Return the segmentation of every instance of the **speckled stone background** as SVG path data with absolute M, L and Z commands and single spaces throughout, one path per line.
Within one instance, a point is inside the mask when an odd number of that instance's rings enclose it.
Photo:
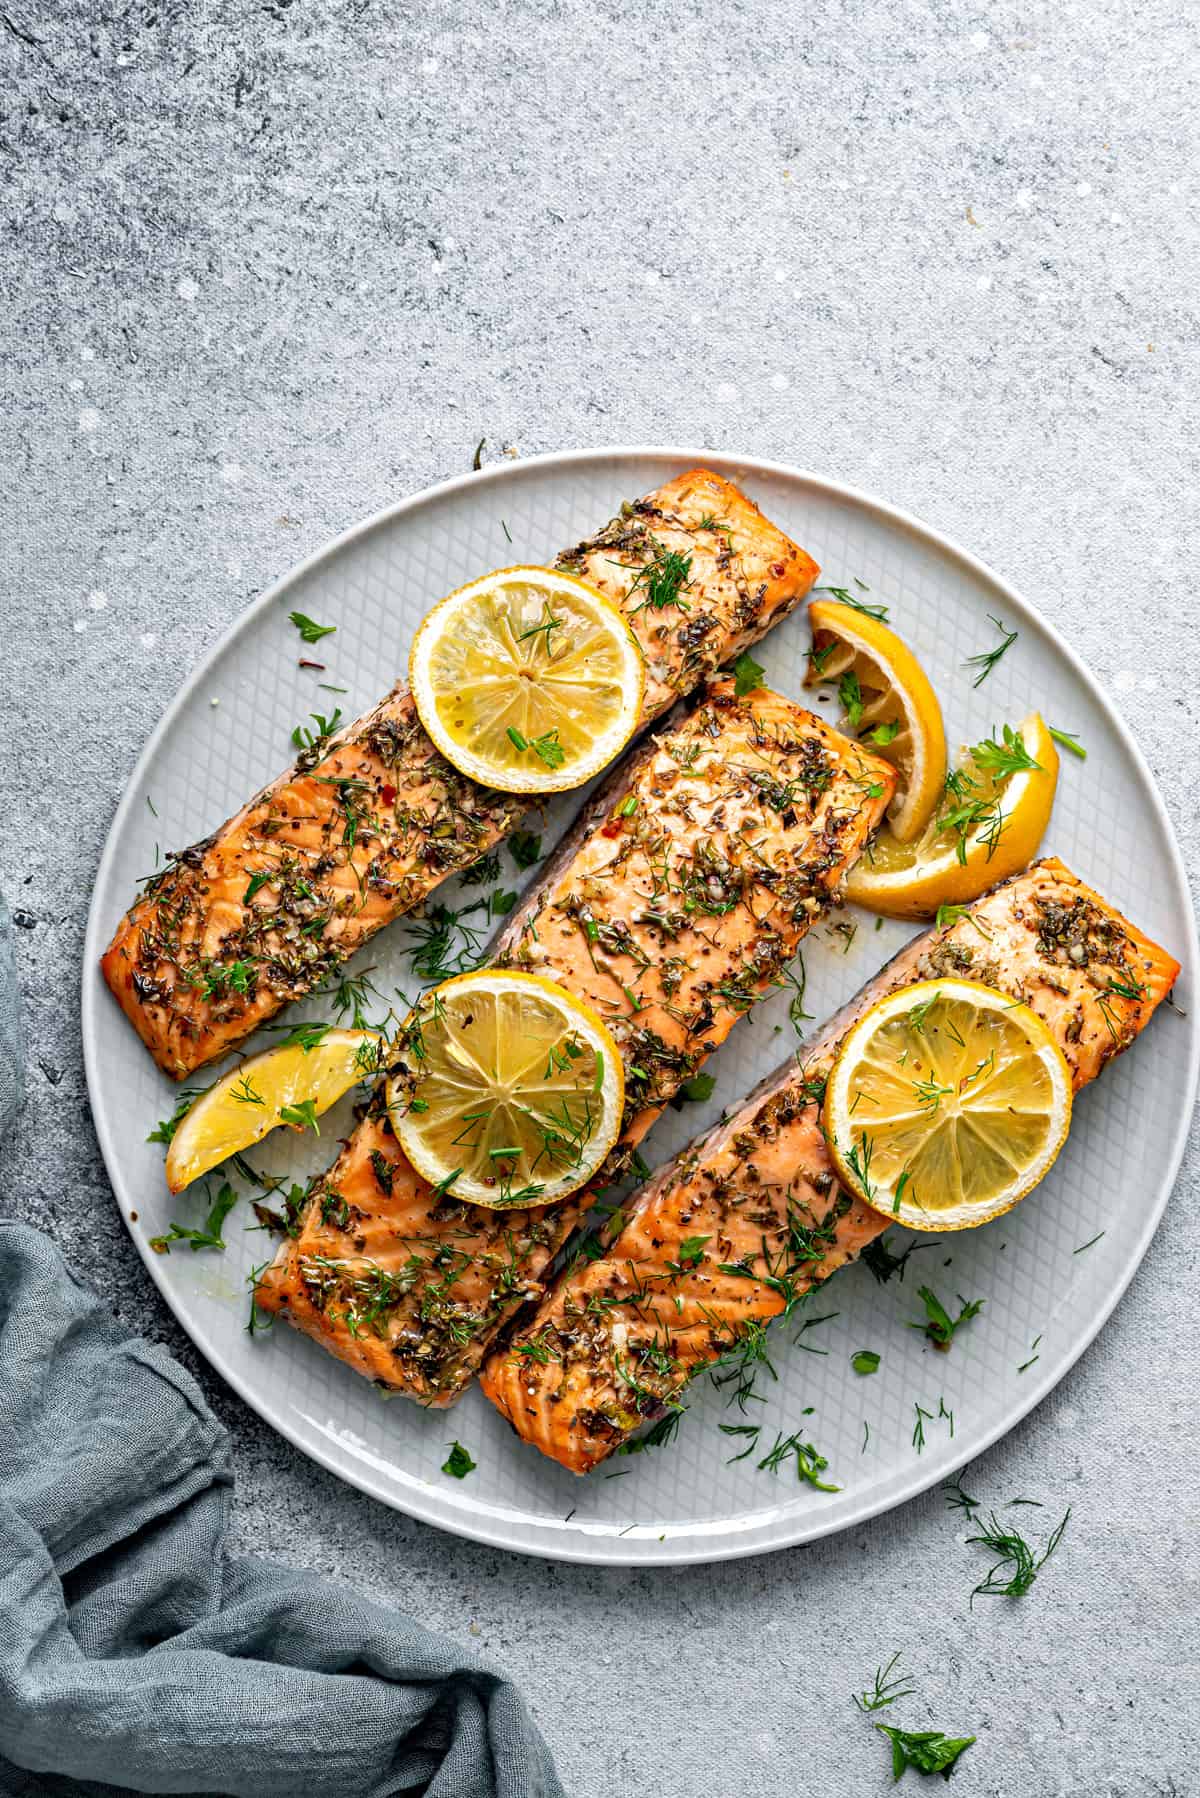
M 1075 1511 L 1060 1554 L 1025 1601 L 966 1604 L 979 1558 L 937 1493 L 836 1541 L 724 1568 L 629 1573 L 555 1566 L 486 1551 L 385 1511 L 304 1462 L 207 1373 L 151 1289 L 117 1218 L 87 1116 L 78 1027 L 79 955 L 93 869 L 134 755 L 188 668 L 252 594 L 357 516 L 486 456 L 609 442 L 691 441 L 789 460 L 879 492 L 967 543 L 1043 606 L 1117 699 L 1151 762 L 1186 850 L 1196 851 L 1197 667 L 1200 57 L 1194 18 L 1173 0 L 1003 3 L 735 0 L 435 0 L 418 9 L 362 0 L 268 0 L 257 6 L 18 0 L 0 18 L 4 255 L 3 800 L 0 881 L 16 909 L 32 1039 L 30 1097 L 19 1133 L 0 1159 L 3 1205 L 49 1228 L 124 1320 L 168 1344 L 200 1377 L 238 1442 L 240 1546 L 342 1574 L 443 1630 L 476 1638 L 521 1679 L 577 1798 L 855 1798 L 890 1788 L 885 1745 L 849 1698 L 898 1649 L 919 1690 L 884 1719 L 980 1737 L 954 1776 L 959 1798 L 1180 1798 L 1200 1791 L 1195 1321 L 1200 1305 L 1195 1142 L 1165 1223 L 1117 1316 L 1054 1397 L 964 1478 L 985 1502 L 1025 1494 Z

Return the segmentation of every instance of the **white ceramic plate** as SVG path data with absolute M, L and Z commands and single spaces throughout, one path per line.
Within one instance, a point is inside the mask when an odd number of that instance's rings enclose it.
M 351 530 L 257 599 L 188 680 L 143 752 L 117 812 L 96 880 L 84 960 L 83 1029 L 90 1096 L 102 1152 L 132 1236 L 167 1304 L 215 1368 L 261 1416 L 322 1465 L 380 1500 L 447 1529 L 503 1547 L 570 1560 L 631 1564 L 716 1560 L 799 1543 L 877 1515 L 943 1478 L 1011 1428 L 1056 1384 L 1105 1322 L 1145 1252 L 1174 1182 L 1195 1091 L 1199 1036 L 1190 994 L 1197 942 L 1178 850 L 1142 756 L 1094 681 L 1036 612 L 979 563 L 918 522 L 864 495 L 782 466 L 680 449 L 571 452 L 488 469 L 438 486 Z M 861 1265 L 836 1277 L 772 1343 L 777 1375 L 745 1419 L 705 1380 L 697 1384 L 674 1442 L 577 1479 L 522 1445 L 476 1391 L 448 1414 L 390 1401 L 283 1324 L 255 1339 L 247 1334 L 246 1274 L 272 1251 L 244 1205 L 226 1223 L 227 1253 L 151 1253 L 147 1242 L 173 1218 L 196 1224 L 202 1200 L 166 1194 L 159 1149 L 143 1139 L 176 1098 L 101 984 L 97 959 L 159 845 L 177 849 L 208 832 L 288 761 L 291 728 L 311 710 L 359 715 L 405 667 L 415 625 L 436 598 L 492 565 L 544 560 L 604 522 L 621 502 L 702 461 L 746 487 L 771 517 L 818 558 L 830 584 L 866 583 L 922 659 L 942 698 L 951 739 L 972 741 L 1035 707 L 1087 744 L 1086 764 L 1065 755 L 1047 846 L 1183 960 L 1184 1019 L 1164 1009 L 1140 1042 L 1079 1099 L 1069 1145 L 1038 1192 L 993 1225 L 937 1242 L 910 1263 L 908 1279 L 881 1285 Z M 742 1023 L 709 1065 L 718 1080 L 713 1100 L 666 1114 L 647 1145 L 657 1166 L 787 1056 L 795 1040 L 781 993 Z M 806 946 L 808 1010 L 820 1019 L 852 994 L 907 937 L 908 928 L 846 912 L 853 940 L 822 926 Z M 804 1428 L 842 1489 L 827 1495 L 755 1467 L 776 1434 Z M 944 1356 L 911 1328 L 922 1280 L 942 1294 L 987 1301 Z M 281 1132 L 257 1153 L 263 1169 L 312 1173 L 348 1125 L 350 1099 L 325 1122 L 323 1146 Z M 802 612 L 769 636 L 757 654 L 778 689 L 799 696 L 809 633 Z M 384 993 L 413 983 L 399 924 L 361 956 Z M 964 660 L 998 640 L 990 613 L 1021 634 L 986 682 L 975 691 Z M 307 652 L 286 617 L 293 608 L 339 628 Z M 740 1446 L 718 1423 L 761 1422 L 759 1453 L 729 1466 Z M 478 1463 L 462 1483 L 439 1471 L 456 1436 Z M 876 1376 L 855 1376 L 849 1356 L 864 1347 L 883 1356 Z M 327 663 L 324 676 L 296 666 L 300 653 Z M 925 1412 L 923 1449 L 914 1445 L 918 1403 Z M 563 801 L 550 822 L 561 830 L 573 808 Z M 320 679 L 348 689 L 344 697 L 319 690 Z M 504 884 L 520 884 L 505 857 Z

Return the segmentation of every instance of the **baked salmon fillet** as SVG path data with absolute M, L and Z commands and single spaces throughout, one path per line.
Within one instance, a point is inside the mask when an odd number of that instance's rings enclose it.
M 426 900 L 441 882 L 480 859 L 529 811 L 529 799 L 479 787 L 442 758 L 424 731 L 407 687 L 398 684 L 367 716 L 310 744 L 293 765 L 209 837 L 172 856 L 121 921 L 101 963 L 105 980 L 161 1069 L 179 1080 L 232 1048 L 289 1002 L 323 985 L 379 928 Z M 631 503 L 596 536 L 563 553 L 558 562 L 604 592 L 623 610 L 638 638 L 648 665 L 642 724 L 649 723 L 791 611 L 809 590 L 820 570 L 745 495 L 718 475 L 697 468 Z M 678 558 L 668 589 L 654 583 L 668 556 Z
M 785 967 L 861 852 L 893 795 L 893 769 L 810 713 L 764 688 L 738 698 L 735 681 L 717 679 L 691 713 L 635 753 L 601 789 L 498 940 L 493 965 L 539 971 L 589 1003 L 605 1020 L 621 1051 L 627 1087 L 622 1134 L 597 1183 L 615 1178 L 659 1113 Z M 473 1375 L 498 1332 L 522 1303 L 541 1294 L 541 1276 L 579 1220 L 579 1204 L 496 1210 L 469 1206 L 433 1188 L 407 1163 L 385 1115 L 381 1086 L 336 1163 L 310 1190 L 307 1205 L 256 1288 L 256 1303 L 288 1319 L 366 1377 L 432 1405 L 451 1403 Z
M 561 1276 L 528 1324 L 483 1369 L 482 1388 L 525 1440 L 572 1471 L 585 1474 L 648 1421 L 677 1406 L 686 1383 L 855 1257 L 888 1226 L 888 1220 L 839 1187 L 822 1128 L 821 1099 L 837 1045 L 852 1023 L 884 995 L 914 982 L 952 976 L 982 980 L 1032 1007 L 1049 1027 L 1068 1062 L 1076 1091 L 1095 1078 L 1110 1059 L 1133 1042 L 1172 987 L 1179 965 L 1057 860 L 1047 858 L 977 901 L 954 924 L 916 937 L 809 1043 L 714 1130 L 650 1180 L 624 1207 L 624 1219 Z

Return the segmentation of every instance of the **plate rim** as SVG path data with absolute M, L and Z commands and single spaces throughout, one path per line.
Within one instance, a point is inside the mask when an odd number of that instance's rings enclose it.
M 1081 1359 L 1124 1297 L 1148 1250 L 1176 1185 L 1200 1085 L 1200 1021 L 1191 1020 L 1185 1092 L 1159 1193 L 1143 1218 L 1140 1232 L 1098 1310 L 1045 1367 L 1039 1378 L 965 1451 L 916 1464 L 907 1480 L 828 1520 L 820 1512 L 756 1526 L 774 1531 L 768 1542 L 706 1532 L 660 1542 L 579 1531 L 578 1541 L 525 1541 L 506 1517 L 445 1514 L 435 1496 L 388 1488 L 361 1462 L 347 1464 L 322 1442 L 303 1441 L 274 1405 L 229 1365 L 220 1345 L 199 1338 L 177 1310 L 162 1260 L 133 1229 L 128 1216 L 134 1197 L 125 1190 L 107 1111 L 100 1103 L 99 1002 L 111 1003 L 98 968 L 109 930 L 99 913 L 121 835 L 144 776 L 192 693 L 214 665 L 280 597 L 351 546 L 418 509 L 470 489 L 482 491 L 534 472 L 568 471 L 579 463 L 661 461 L 685 467 L 707 466 L 734 479 L 774 478 L 807 485 L 828 497 L 869 513 L 962 565 L 1049 639 L 1098 706 L 1148 790 L 1167 849 L 1179 908 L 1187 921 L 1178 953 L 1182 968 L 1195 972 L 1200 951 L 1186 868 L 1168 811 L 1143 751 L 1115 704 L 1058 629 L 1022 593 L 956 540 L 909 512 L 849 483 L 778 460 L 701 448 L 655 445 L 600 446 L 550 451 L 446 478 L 396 500 L 338 533 L 285 571 L 244 607 L 186 675 L 138 754 L 112 816 L 93 881 L 81 967 L 81 1030 L 86 1082 L 92 1122 L 121 1219 L 148 1274 L 175 1321 L 217 1374 L 257 1416 L 329 1473 L 384 1505 L 451 1534 L 514 1553 L 573 1564 L 637 1567 L 708 1564 L 777 1552 L 859 1526 L 908 1502 L 983 1454 L 1027 1417 Z

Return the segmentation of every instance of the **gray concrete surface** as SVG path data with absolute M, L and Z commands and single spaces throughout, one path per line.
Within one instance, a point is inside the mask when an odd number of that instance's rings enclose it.
M 189 6 L 178 0 L 14 0 L 0 21 L 4 253 L 2 882 L 28 925 L 19 935 L 34 1038 L 30 1098 L 20 1135 L 0 1164 L 3 1205 L 50 1228 L 119 1312 L 193 1366 L 238 1441 L 240 1545 L 338 1573 L 491 1650 L 523 1680 L 574 1795 L 638 1798 L 853 1798 L 890 1789 L 884 1744 L 848 1697 L 894 1649 L 916 1676 L 906 1724 L 980 1735 L 954 1779 L 960 1798 L 1178 1798 L 1200 1791 L 1197 1665 L 1195 1318 L 1200 1305 L 1195 1142 L 1173 1204 L 1132 1290 L 1095 1347 L 1042 1409 L 971 1471 L 972 1490 L 1076 1506 L 1061 1556 L 1024 1603 L 967 1607 L 961 1533 L 936 1494 L 843 1538 L 742 1565 L 632 1574 L 543 1565 L 464 1544 L 378 1507 L 299 1459 L 206 1371 L 152 1291 L 118 1221 L 88 1120 L 77 1024 L 79 956 L 91 879 L 116 800 L 139 747 L 189 667 L 252 594 L 349 521 L 487 454 L 624 441 L 696 441 L 809 465 L 888 496 L 970 545 L 1041 603 L 1115 696 L 1153 765 L 1185 849 L 1196 852 L 1197 686 L 1198 102 L 1196 16 L 1173 2 L 835 0 L 807 9 L 773 0 L 442 0 L 414 9 L 369 0 Z

